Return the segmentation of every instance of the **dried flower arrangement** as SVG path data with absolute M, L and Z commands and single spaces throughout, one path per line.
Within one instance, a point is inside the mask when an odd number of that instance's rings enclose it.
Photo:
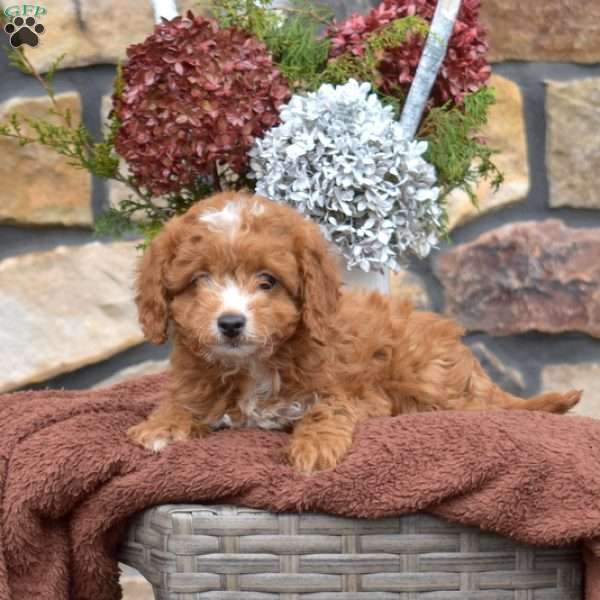
M 101 233 L 117 234 L 134 228 L 150 238 L 166 220 L 216 189 L 248 187 L 279 201 L 290 203 L 321 224 L 325 234 L 341 249 L 349 267 L 356 266 L 365 271 L 399 267 L 409 251 L 424 257 L 446 232 L 445 196 L 457 186 L 472 194 L 473 182 L 488 176 L 496 186 L 502 179 L 491 159 L 494 152 L 478 136 L 495 96 L 486 84 L 491 70 L 485 59 L 485 32 L 478 20 L 479 0 L 464 0 L 449 44 L 448 51 L 414 141 L 407 138 L 397 121 L 419 61 L 437 0 L 385 0 L 367 15 L 355 15 L 337 24 L 325 9 L 302 2 L 280 9 L 272 9 L 270 0 L 217 0 L 211 3 L 213 18 L 188 15 L 160 23 L 145 41 L 128 48 L 128 62 L 118 70 L 107 138 L 95 143 L 85 127 L 74 127 L 65 114 L 64 127 L 49 129 L 43 121 L 30 122 L 38 137 L 23 137 L 18 114 L 0 129 L 0 134 L 19 138 L 22 143 L 43 143 L 72 158 L 73 163 L 98 175 L 126 183 L 132 195 L 106 211 L 96 226 Z M 53 98 L 52 73 L 40 77 L 22 53 L 13 51 L 12 60 L 20 68 L 36 76 Z

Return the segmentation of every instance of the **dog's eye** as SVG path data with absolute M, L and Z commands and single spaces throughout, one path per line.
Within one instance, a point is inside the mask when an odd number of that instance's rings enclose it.
M 273 288 L 277 283 L 276 278 L 271 275 L 267 273 L 262 273 L 258 276 L 259 280 L 259 288 L 265 290 L 269 290 Z

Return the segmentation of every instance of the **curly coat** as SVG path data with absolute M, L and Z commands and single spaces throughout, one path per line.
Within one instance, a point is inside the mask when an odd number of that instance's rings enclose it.
M 549 393 L 524 400 L 503 391 L 491 381 L 469 349 L 461 343 L 462 328 L 453 321 L 432 313 L 414 311 L 410 304 L 373 292 L 343 291 L 336 261 L 317 226 L 290 208 L 247 193 L 220 193 L 191 207 L 185 214 L 171 220 L 142 256 L 137 281 L 137 300 L 140 322 L 149 341 L 160 344 L 167 340 L 169 323 L 173 331 L 170 385 L 167 396 L 148 420 L 130 429 L 130 437 L 149 448 L 160 451 L 168 442 L 206 435 L 217 428 L 253 426 L 291 430 L 289 457 L 294 467 L 305 472 L 333 468 L 350 448 L 355 426 L 364 419 L 423 411 L 498 408 L 537 410 L 562 413 L 578 402 L 581 392 Z M 239 336 L 230 339 L 219 330 L 219 318 L 224 314 L 241 314 L 246 322 Z

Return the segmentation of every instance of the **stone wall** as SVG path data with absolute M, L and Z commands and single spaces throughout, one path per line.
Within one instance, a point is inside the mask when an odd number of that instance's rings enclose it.
M 585 388 L 588 392 L 581 410 L 591 414 L 600 397 L 600 192 L 594 178 L 600 170 L 600 50 L 597 8 L 590 3 L 578 5 L 557 0 L 531 4 L 511 0 L 484 0 L 484 16 L 491 30 L 494 81 L 499 96 L 487 132 L 491 145 L 503 151 L 497 160 L 507 179 L 496 195 L 484 184 L 478 189 L 479 209 L 458 193 L 451 200 L 452 243 L 393 279 L 394 293 L 411 296 L 420 306 L 453 315 L 468 328 L 467 338 L 493 377 L 513 392 L 527 395 L 549 388 Z M 136 321 L 130 292 L 136 242 L 96 238 L 92 222 L 108 203 L 109 187 L 41 148 L 19 146 L 0 138 L 0 360 L 5 367 L 0 374 L 0 391 L 31 387 L 84 388 L 136 372 L 161 368 L 169 348 L 156 348 L 144 343 Z M 153 26 L 149 1 L 116 4 L 115 0 L 49 0 L 42 45 L 28 51 L 29 59 L 42 70 L 63 52 L 67 59 L 56 78 L 60 101 L 96 133 L 100 130 L 103 99 L 110 93 L 115 64 L 129 42 L 143 39 Z M 47 111 L 48 103 L 36 82 L 7 65 L 5 55 L 0 55 L 0 120 L 13 109 L 31 115 Z M 355 3 L 331 1 L 341 15 Z M 179 8 L 189 8 L 195 2 L 183 0 Z M 363 10 L 370 2 L 363 0 L 355 4 Z

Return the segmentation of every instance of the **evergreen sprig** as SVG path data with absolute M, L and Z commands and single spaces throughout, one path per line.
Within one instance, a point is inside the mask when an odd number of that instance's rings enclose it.
M 474 185 L 480 179 L 489 179 L 493 189 L 497 189 L 503 180 L 503 176 L 491 159 L 497 151 L 490 147 L 477 137 L 477 133 L 486 124 L 490 108 L 496 99 L 493 88 L 485 87 L 465 97 L 464 106 L 459 108 L 448 104 L 441 107 L 435 107 L 430 110 L 419 130 L 418 137 L 428 141 L 428 150 L 425 158 L 436 167 L 439 181 L 444 195 L 457 188 L 463 189 L 474 203 L 476 200 Z
M 83 123 L 77 122 L 68 108 L 62 108 L 56 98 L 54 78 L 65 55 L 55 60 L 46 74 L 40 74 L 21 49 L 4 47 L 11 65 L 38 80 L 52 103 L 46 118 L 35 118 L 24 116 L 16 112 L 9 115 L 4 123 L 0 123 L 0 136 L 12 138 L 21 146 L 36 144 L 42 145 L 67 158 L 70 166 L 85 170 L 95 176 L 119 182 L 130 190 L 129 196 L 104 212 L 96 222 L 96 233 L 120 237 L 127 233 L 141 234 L 147 242 L 159 230 L 163 223 L 174 215 L 183 212 L 197 200 L 210 194 L 214 190 L 204 182 L 189 186 L 156 201 L 148 191 L 138 186 L 133 178 L 124 168 L 115 149 L 114 142 L 120 127 L 119 119 L 114 112 L 110 114 L 104 128 L 106 134 L 97 141 Z M 123 91 L 122 69 L 118 64 L 113 93 L 118 97 Z
M 153 199 L 130 195 L 119 202 L 118 207 L 112 207 L 103 212 L 96 222 L 96 230 L 99 234 L 106 235 L 121 236 L 125 233 L 135 231 L 143 236 L 144 240 L 141 245 L 145 246 L 160 230 L 164 223 L 173 217 L 184 212 L 198 200 L 211 194 L 215 189 L 207 182 L 199 180 L 193 185 L 185 188 L 176 193 L 167 194 L 159 199 Z
M 326 6 L 315 5 L 308 0 L 294 0 L 289 5 L 272 9 L 270 0 L 215 0 L 211 5 L 211 12 L 221 27 L 238 27 L 250 33 L 265 43 L 278 68 L 288 81 L 292 89 L 297 90 L 313 89 L 318 85 L 319 75 L 326 67 L 329 53 L 330 41 L 327 37 L 320 35 L 320 31 L 333 20 L 333 14 L 330 8 Z
M 218 0 L 209 4 L 210 10 L 221 27 L 236 27 L 252 33 L 263 40 L 263 35 L 277 26 L 280 20 L 279 15 L 270 9 L 271 0 Z
M 315 15 L 309 11 L 305 11 L 297 4 L 297 12 L 288 13 L 279 26 L 265 33 L 263 39 L 280 71 L 284 74 L 293 89 L 313 89 L 317 86 L 321 72 L 325 69 L 329 53 L 330 41 L 318 35 L 321 24 Z M 327 13 L 323 12 L 323 19 Z

